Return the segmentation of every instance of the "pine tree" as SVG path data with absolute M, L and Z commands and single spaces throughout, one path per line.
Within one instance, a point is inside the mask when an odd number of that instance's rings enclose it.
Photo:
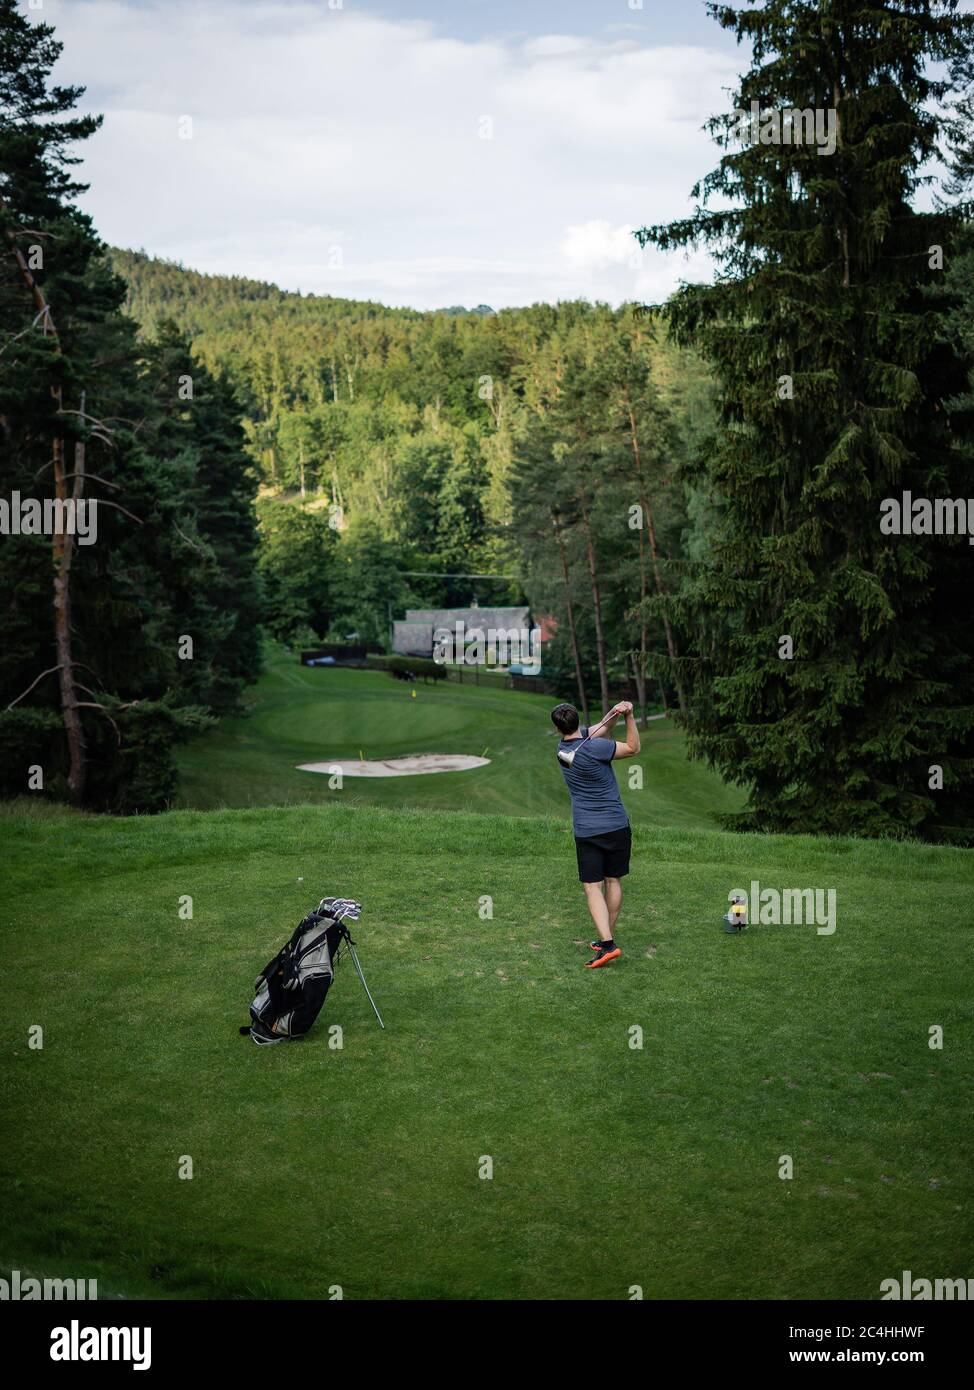
M 140 435 L 160 481 L 167 466 L 174 469 L 173 485 L 164 503 L 168 522 L 160 531 L 161 547 L 153 563 L 166 582 L 160 599 L 171 609 L 174 631 L 165 638 L 174 644 L 181 635 L 193 636 L 194 660 L 179 663 L 176 683 L 189 702 L 202 704 L 221 714 L 233 708 L 242 687 L 260 667 L 260 621 L 262 600 L 257 573 L 256 484 L 246 451 L 239 407 L 228 384 L 191 355 L 188 339 L 171 321 L 163 321 L 154 340 L 145 347 L 141 363 L 141 385 L 146 394 L 146 425 Z
M 50 72 L 60 50 L 48 25 L 28 23 L 10 0 L 0 2 L 0 497 L 95 504 L 96 530 L 85 545 L 66 525 L 0 538 L 0 570 L 6 599 L 0 610 L 0 784 L 5 793 L 27 791 L 27 768 L 43 769 L 43 791 L 112 811 L 159 810 L 169 803 L 176 787 L 174 744 L 233 702 L 242 683 L 254 674 L 259 660 L 251 492 L 237 407 L 226 387 L 203 371 L 200 410 L 180 420 L 175 389 L 152 391 L 151 369 L 141 370 L 134 325 L 121 311 L 126 287 L 113 273 L 89 220 L 73 203 L 81 188 L 70 177 L 72 143 L 93 133 L 99 121 L 70 116 L 81 90 L 50 85 Z M 204 637 L 199 665 L 179 660 L 178 639 L 195 620 Z M 178 353 L 186 344 L 171 343 L 148 354 Z
M 974 824 L 970 758 L 974 720 L 974 632 L 969 594 L 970 552 L 966 537 L 883 534 L 880 504 L 909 490 L 915 498 L 966 497 L 971 455 L 970 416 L 947 405 L 964 391 L 968 364 L 948 339 L 943 269 L 956 247 L 956 219 L 947 207 L 926 214 L 913 207 L 923 163 L 934 153 L 938 126 L 928 107 L 945 89 L 927 70 L 970 46 L 973 20 L 950 3 L 769 0 L 759 11 L 710 6 L 714 18 L 752 46 L 753 64 L 741 80 L 736 107 L 748 117 L 757 102 L 757 142 L 732 112 L 710 123 L 728 153 L 695 191 L 701 203 L 689 219 L 638 233 L 664 248 L 707 242 L 722 271 L 713 285 L 684 287 L 668 308 L 677 341 L 699 345 L 717 370 L 720 424 L 705 478 L 723 512 L 706 561 L 682 596 L 697 618 L 710 611 L 720 641 L 695 653 L 688 716 L 691 749 L 750 790 L 745 825 L 762 829 L 968 839 Z M 812 141 L 803 112 L 820 112 L 822 142 Z M 827 153 L 829 112 L 834 113 L 834 149 Z
M 22 482 L 29 498 L 35 490 L 26 467 L 34 439 L 46 441 L 44 467 L 50 469 L 54 498 L 63 509 L 84 499 L 84 453 L 88 434 L 83 375 L 78 370 L 77 346 L 86 336 L 86 321 L 98 317 L 92 306 L 104 284 L 93 284 L 87 270 L 97 245 L 89 222 L 68 201 L 82 189 L 70 176 L 71 143 L 88 138 L 100 125 L 98 118 L 70 116 L 82 90 L 49 85 L 49 73 L 61 49 L 47 24 L 31 25 L 11 0 L 0 0 L 0 245 L 4 267 L 0 316 L 4 349 L 19 347 L 4 364 L 0 390 L 0 428 L 4 434 L 12 496 Z M 69 755 L 68 785 L 76 801 L 84 796 L 87 756 L 73 646 L 71 571 L 76 541 L 63 520 L 52 536 L 54 643 L 46 673 L 57 675 L 63 724 Z

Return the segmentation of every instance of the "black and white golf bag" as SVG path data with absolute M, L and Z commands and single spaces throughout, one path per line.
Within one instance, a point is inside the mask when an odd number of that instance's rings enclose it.
M 265 1045 L 294 1039 L 308 1033 L 320 1011 L 332 982 L 339 944 L 346 935 L 344 920 L 357 920 L 361 911 L 360 903 L 345 899 L 323 898 L 316 909 L 301 922 L 288 942 L 264 968 L 255 981 L 256 996 L 250 1006 L 251 1024 L 240 1029 L 241 1034 L 249 1033 L 255 1043 Z

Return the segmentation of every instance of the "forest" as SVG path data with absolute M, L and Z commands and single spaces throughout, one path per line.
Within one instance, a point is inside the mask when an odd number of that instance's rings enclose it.
M 697 451 L 713 420 L 712 377 L 696 352 L 671 343 L 659 323 L 638 304 L 612 308 L 580 302 L 493 312 L 423 314 L 319 297 L 282 294 L 272 286 L 198 274 L 113 249 L 110 264 L 127 286 L 126 308 L 149 338 L 167 318 L 188 336 L 207 369 L 236 386 L 259 492 L 260 558 L 269 631 L 282 640 L 341 639 L 353 629 L 365 640 L 386 641 L 390 606 L 397 616 L 406 604 L 525 601 L 558 619 L 561 632 L 574 626 L 585 691 L 599 689 L 602 666 L 614 674 L 647 671 L 652 648 L 666 649 L 661 620 L 635 621 L 636 604 L 664 582 L 665 563 L 695 544 L 708 511 L 681 478 L 681 465 Z M 584 426 L 592 471 L 580 497 L 585 515 L 569 516 L 570 473 L 589 464 L 561 457 L 545 480 L 538 454 Z M 570 635 L 558 642 L 554 660 L 571 668 L 569 684 L 579 690 Z M 601 663 L 593 615 L 600 609 L 605 660 Z M 433 575 L 499 575 L 479 581 Z M 669 691 L 673 676 L 660 670 Z
M 104 243 L 80 207 L 71 165 L 99 118 L 75 113 L 82 90 L 52 84 L 57 38 L 0 0 L 0 226 L 8 248 L 0 291 L 0 495 L 98 501 L 99 544 L 84 548 L 69 533 L 4 535 L 0 544 L 0 749 L 4 795 L 44 783 L 77 805 L 117 812 L 164 810 L 175 792 L 174 746 L 234 710 L 260 668 L 262 635 L 293 646 L 349 637 L 382 644 L 406 605 L 526 602 L 556 625 L 544 668 L 552 692 L 596 710 L 630 680 L 642 709 L 658 698 L 687 731 L 689 750 L 749 791 L 740 828 L 971 841 L 974 819 L 974 636 L 967 537 L 887 536 L 878 525 L 888 496 L 963 497 L 970 491 L 974 254 L 967 194 L 971 176 L 971 22 L 922 7 L 909 16 L 883 11 L 836 36 L 783 3 L 717 16 L 753 46 L 735 104 L 834 104 L 840 116 L 834 154 L 792 144 L 735 144 L 729 115 L 713 117 L 719 163 L 692 193 L 698 210 L 684 221 L 641 229 L 639 241 L 665 250 L 707 244 L 718 268 L 712 284 L 683 286 L 665 305 L 570 303 L 426 312 L 289 291 L 240 277 L 213 276 Z M 949 172 L 920 210 L 930 161 L 941 157 Z

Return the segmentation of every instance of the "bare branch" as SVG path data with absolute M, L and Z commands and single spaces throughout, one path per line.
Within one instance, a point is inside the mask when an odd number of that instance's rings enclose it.
M 59 415 L 65 416 L 74 415 L 79 417 L 88 422 L 93 426 L 93 430 L 102 430 L 109 434 L 114 433 L 105 422 L 98 418 L 88 414 L 82 409 L 78 410 L 62 408 L 58 412 Z
M 200 545 L 186 534 L 174 523 L 173 528 L 180 537 L 201 554 L 208 559 L 210 554 Z
M 38 313 L 27 327 L 19 333 L 13 336 L 0 350 L 0 355 L 10 346 L 35 328 L 39 320 L 48 312 L 44 309 L 38 312 Z
M 125 508 L 119 504 L 109 499 L 97 499 L 100 506 L 104 506 L 111 507 L 118 510 L 140 525 L 144 524 L 142 520 L 130 512 Z
M 40 674 L 22 694 L 8 704 L 6 708 L 8 710 L 12 709 L 21 700 L 46 676 L 58 670 L 62 669 L 63 663 L 57 665 L 49 668 Z
M 32 228 L 21 228 L 15 231 L 11 230 L 9 233 L 12 239 L 24 235 L 29 235 L 45 239 L 60 240 L 59 236 L 52 232 L 47 232 Z
M 93 474 L 86 471 L 82 476 L 87 479 L 93 479 L 115 490 L 119 490 L 121 485 L 106 480 L 98 475 Z M 71 480 L 77 475 L 69 474 L 64 476 L 66 481 Z
M 117 741 L 120 747 L 122 741 L 121 734 L 115 721 L 107 711 L 104 705 L 98 702 L 83 702 L 79 701 L 75 703 L 78 708 L 87 707 L 94 708 L 100 711 L 112 725 L 116 735 Z

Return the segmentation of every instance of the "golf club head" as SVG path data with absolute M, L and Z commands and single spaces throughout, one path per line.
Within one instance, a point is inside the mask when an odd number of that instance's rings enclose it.
M 575 750 L 568 751 L 560 750 L 556 750 L 556 755 L 560 763 L 564 766 L 571 767 L 575 756 Z

